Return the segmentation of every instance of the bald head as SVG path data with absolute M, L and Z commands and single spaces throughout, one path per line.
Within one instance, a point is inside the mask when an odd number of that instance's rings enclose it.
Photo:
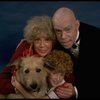
M 52 17 L 53 22 L 58 21 L 58 20 L 62 22 L 64 20 L 62 19 L 66 19 L 65 18 L 69 20 L 69 19 L 72 20 L 76 20 L 76 18 L 74 12 L 70 9 L 66 7 L 62 7 L 60 8 L 54 13 L 53 18 Z
M 77 21 L 74 13 L 71 9 L 64 7 L 61 8 L 59 8 L 54 14 L 52 18 L 53 24 L 57 37 L 58 41 L 60 42 L 63 47 L 69 49 L 67 48 L 71 48 L 77 38 L 76 39 L 79 28 L 80 25 L 78 19 Z

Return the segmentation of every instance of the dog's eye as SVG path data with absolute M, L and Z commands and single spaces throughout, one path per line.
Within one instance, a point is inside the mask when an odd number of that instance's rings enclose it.
M 25 71 L 25 73 L 29 73 L 29 69 L 25 69 L 24 73 Z
M 36 72 L 40 72 L 42 70 L 38 68 L 37 67 Z

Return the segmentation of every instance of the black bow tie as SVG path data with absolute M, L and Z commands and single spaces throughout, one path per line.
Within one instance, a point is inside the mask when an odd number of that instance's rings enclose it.
M 77 48 L 77 45 L 75 44 L 74 43 L 72 47 L 73 49 Z
M 71 49 L 70 50 L 70 51 L 76 58 L 78 56 L 79 52 L 79 45 L 74 43 Z
M 72 48 L 75 49 L 77 48 L 79 44 L 78 43 L 80 39 L 80 34 L 78 38 L 76 41 L 73 45 Z

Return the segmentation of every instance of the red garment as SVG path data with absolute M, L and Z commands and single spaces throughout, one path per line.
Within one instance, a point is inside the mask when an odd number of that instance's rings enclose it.
M 4 94 L 11 93 L 15 92 L 13 86 L 12 87 L 11 82 L 12 70 L 12 66 L 8 66 L 10 67 L 5 67 L 2 73 L 0 73 L 0 94 Z
M 15 93 L 14 88 L 11 83 L 12 70 L 12 66 L 7 66 L 9 67 L 5 67 L 4 69 L 0 74 L 0 93 L 3 94 L 14 93 L 14 91 Z M 10 60 L 10 63 L 17 59 L 18 58 L 22 57 L 23 55 L 23 53 L 24 51 L 29 49 L 30 47 L 30 46 L 27 42 L 26 40 L 22 40 L 22 43 L 21 41 L 20 46 L 19 44 L 15 51 Z

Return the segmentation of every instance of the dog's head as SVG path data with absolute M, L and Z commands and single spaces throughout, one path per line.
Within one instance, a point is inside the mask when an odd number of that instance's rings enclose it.
M 27 89 L 33 91 L 39 91 L 41 87 L 46 81 L 48 75 L 48 71 L 47 70 L 44 66 L 44 62 L 42 57 L 26 56 L 28 57 L 25 57 L 21 58 L 17 60 L 12 64 L 16 65 L 16 77 L 19 82 Z

